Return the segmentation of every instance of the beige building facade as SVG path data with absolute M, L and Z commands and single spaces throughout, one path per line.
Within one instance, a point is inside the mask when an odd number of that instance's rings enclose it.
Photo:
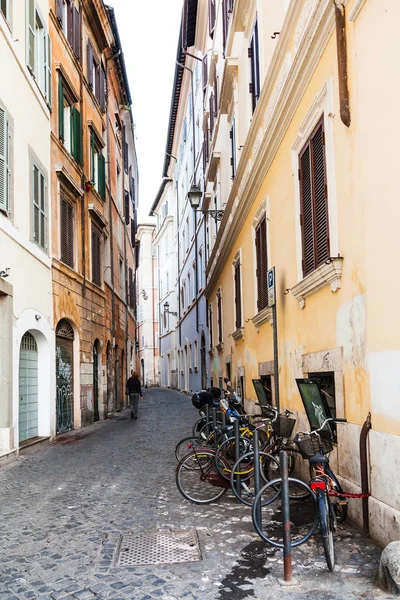
M 276 282 L 280 407 L 295 410 L 300 430 L 308 427 L 295 378 L 316 377 L 328 395 L 331 413 L 347 419 L 347 424 L 338 426 L 338 443 L 331 458 L 346 490 L 361 491 L 359 441 L 361 428 L 370 412 L 372 426 L 368 439 L 370 532 L 382 544 L 400 537 L 400 486 L 398 482 L 400 443 L 400 409 L 397 376 L 400 366 L 400 324 L 395 303 L 398 284 L 389 269 L 400 249 L 396 230 L 399 210 L 395 180 L 396 143 L 400 127 L 396 114 L 396 100 L 400 79 L 393 60 L 400 48 L 395 24 L 400 16 L 400 7 L 395 0 L 351 0 L 342 3 L 329 0 L 296 0 L 265 2 L 254 0 L 223 2 L 199 2 L 199 11 L 208 15 L 209 29 L 206 38 L 196 36 L 195 48 L 204 54 L 204 135 L 205 172 L 203 208 L 218 208 L 225 212 L 220 225 L 208 220 L 207 295 L 210 332 L 210 370 L 213 383 L 229 375 L 250 408 L 256 397 L 253 379 L 262 379 L 274 399 L 274 363 L 272 313 L 267 301 L 267 271 L 276 268 Z M 351 502 L 351 517 L 361 522 L 361 501 Z

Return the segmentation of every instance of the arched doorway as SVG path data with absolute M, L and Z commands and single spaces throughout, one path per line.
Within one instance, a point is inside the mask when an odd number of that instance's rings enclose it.
M 207 380 L 206 357 L 206 341 L 204 331 L 203 331 L 201 335 L 201 345 L 200 349 L 201 359 L 201 386 L 204 391 L 207 387 Z
M 36 341 L 32 334 L 28 332 L 22 338 L 20 349 L 19 372 L 19 443 L 38 436 L 38 351 Z
M 63 319 L 59 323 L 56 330 L 56 387 L 57 391 L 56 406 L 56 417 L 57 421 L 56 426 L 57 433 L 61 433 L 73 429 L 74 423 L 74 408 L 73 385 L 73 349 L 74 333 L 72 327 L 69 322 Z
M 99 340 L 96 340 L 93 346 L 93 421 L 95 422 L 99 421 L 99 367 L 100 359 L 99 361 L 100 348 L 100 344 Z
M 107 386 L 107 413 L 112 412 L 113 398 L 112 381 L 112 373 L 111 350 L 111 344 L 109 340 L 106 348 L 106 364 Z

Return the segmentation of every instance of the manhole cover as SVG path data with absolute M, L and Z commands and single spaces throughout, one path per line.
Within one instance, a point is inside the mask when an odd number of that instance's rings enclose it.
M 157 565 L 188 562 L 198 561 L 201 557 L 197 533 L 194 531 L 178 531 L 176 532 L 158 532 L 133 534 L 127 534 L 122 536 L 118 547 L 116 565 L 121 567 L 143 565 Z

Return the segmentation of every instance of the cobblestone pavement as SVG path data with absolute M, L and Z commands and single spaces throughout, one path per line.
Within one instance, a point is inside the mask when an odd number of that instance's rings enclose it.
M 150 600 L 154 599 L 223 600 L 290 598 L 296 600 L 314 598 L 329 600 L 389 598 L 374 585 L 380 551 L 351 526 L 341 529 L 335 547 L 339 566 L 333 575 L 328 572 L 317 537 L 293 552 L 294 573 L 299 585 L 283 589 L 276 579 L 282 575 L 282 553 L 268 548 L 254 533 L 248 508 L 238 505 L 229 493 L 216 505 L 198 506 L 185 501 L 176 488 L 174 475 L 175 463 L 173 452 L 176 442 L 189 433 L 197 414 L 187 396 L 165 390 L 147 390 L 140 407 L 138 421 L 131 421 L 128 414 L 67 435 L 57 442 L 25 454 L 13 463 L 0 469 L 0 600 L 88 600 L 96 598 L 114 600 Z M 203 558 L 199 561 L 174 565 L 119 568 L 115 566 L 115 554 L 120 534 L 131 532 L 167 531 L 197 529 Z

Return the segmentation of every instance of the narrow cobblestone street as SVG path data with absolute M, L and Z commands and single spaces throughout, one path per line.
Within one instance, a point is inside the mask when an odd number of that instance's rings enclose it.
M 137 421 L 131 421 L 127 411 L 119 417 L 64 436 L 56 443 L 25 453 L 15 462 L 0 469 L 0 600 L 35 599 L 43 600 L 138 599 L 238 600 L 246 598 L 317 598 L 321 599 L 388 598 L 374 585 L 380 550 L 349 525 L 341 529 L 336 541 L 337 569 L 332 575 L 328 571 L 316 538 L 293 552 L 294 573 L 299 585 L 283 589 L 276 579 L 282 575 L 282 553 L 267 548 L 254 533 L 248 508 L 238 505 L 229 493 L 217 504 L 201 507 L 186 502 L 176 489 L 174 447 L 177 441 L 189 433 L 197 414 L 188 397 L 171 391 L 153 389 L 146 390 Z M 131 532 L 185 530 L 196 529 L 200 540 L 202 559 L 196 562 L 159 567 L 154 566 L 121 568 L 114 567 L 115 553 L 119 536 Z

